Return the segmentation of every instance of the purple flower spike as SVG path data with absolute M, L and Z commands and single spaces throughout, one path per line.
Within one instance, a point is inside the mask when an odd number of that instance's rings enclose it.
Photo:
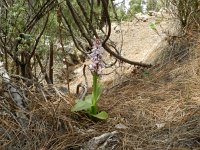
M 102 71 L 102 70 L 104 67 L 105 66 L 102 59 L 104 49 L 103 48 L 101 43 L 99 39 L 95 39 L 93 43 L 92 52 L 89 56 L 90 56 L 92 62 L 93 63 L 89 65 L 89 69 L 90 69 L 92 73 L 97 73 L 95 74 L 100 75 Z

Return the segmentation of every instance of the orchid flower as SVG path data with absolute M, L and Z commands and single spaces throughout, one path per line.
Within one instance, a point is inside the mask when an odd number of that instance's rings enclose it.
M 72 111 L 81 111 L 83 110 L 87 112 L 90 116 L 100 119 L 104 120 L 108 118 L 108 114 L 104 111 L 99 112 L 98 108 L 97 103 L 100 97 L 102 91 L 102 87 L 101 84 L 99 84 L 98 80 L 103 68 L 104 68 L 104 64 L 102 59 L 104 50 L 99 39 L 95 39 L 93 43 L 92 52 L 89 56 L 90 57 L 92 62 L 89 66 L 90 71 L 91 70 L 93 77 L 93 84 L 92 88 L 93 90 L 91 95 L 86 96 L 85 100 L 81 101 L 79 100 L 72 109 Z
M 103 52 L 104 50 L 101 43 L 99 39 L 95 39 L 93 43 L 92 52 L 89 56 L 91 58 L 92 64 L 89 65 L 89 69 L 91 70 L 92 74 L 100 75 L 102 71 L 102 70 L 105 66 L 102 59 L 103 55 Z

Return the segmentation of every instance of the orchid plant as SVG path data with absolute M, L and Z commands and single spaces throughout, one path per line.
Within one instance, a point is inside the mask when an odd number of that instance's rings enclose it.
M 86 96 L 84 100 L 77 100 L 75 105 L 72 109 L 73 113 L 75 111 L 85 111 L 91 116 L 100 119 L 104 120 L 108 118 L 108 114 L 104 111 L 99 112 L 97 104 L 98 101 L 102 92 L 102 86 L 99 82 L 99 78 L 101 74 L 103 67 L 104 69 L 104 64 L 102 58 L 104 49 L 103 48 L 101 43 L 99 39 L 95 39 L 93 43 L 92 53 L 88 56 L 91 58 L 91 62 L 92 62 L 89 66 L 90 71 L 91 71 L 93 78 L 93 84 L 92 88 L 93 88 L 92 94 Z

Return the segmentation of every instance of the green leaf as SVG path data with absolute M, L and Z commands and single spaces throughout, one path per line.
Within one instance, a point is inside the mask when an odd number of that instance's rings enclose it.
M 79 101 L 75 104 L 74 108 L 73 106 L 71 110 L 72 112 L 77 111 L 87 110 L 90 109 L 92 107 L 92 103 L 91 103 L 87 101 Z
M 101 95 L 103 90 L 103 86 L 100 84 L 98 84 L 97 87 L 97 102 L 99 99 L 100 95 Z
M 92 94 L 90 94 L 86 96 L 84 100 L 85 101 L 89 103 L 92 103 Z M 75 102 L 77 103 L 82 100 L 79 99 L 76 99 Z
M 101 112 L 95 115 L 92 115 L 92 116 L 102 120 L 106 120 L 108 118 L 108 114 L 104 111 Z
M 150 27 L 152 30 L 156 30 L 156 26 L 153 22 L 152 24 L 151 22 Z
M 92 104 L 92 94 L 90 94 L 86 96 L 84 101 L 85 101 Z

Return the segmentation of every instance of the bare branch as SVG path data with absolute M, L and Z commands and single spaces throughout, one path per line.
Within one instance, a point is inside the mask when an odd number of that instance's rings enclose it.
M 101 0 L 102 2 L 102 6 L 103 6 L 105 11 L 104 14 L 105 15 L 107 19 L 108 29 L 108 34 L 104 40 L 102 44 L 102 45 L 106 51 L 118 59 L 124 62 L 134 65 L 136 65 L 144 67 L 151 67 L 151 64 L 147 64 L 139 62 L 131 61 L 125 58 L 120 56 L 121 55 L 118 55 L 110 49 L 106 43 L 108 40 L 110 36 L 111 32 L 111 23 L 107 7 L 107 3 L 106 0 Z
M 90 38 L 88 37 L 84 31 L 83 27 L 81 26 L 76 15 L 70 2 L 71 1 L 66 0 L 66 3 L 73 17 L 76 24 L 79 29 L 79 30 L 81 33 L 83 37 L 85 37 L 88 42 L 90 46 L 92 46 L 92 42 Z
M 32 52 L 29 57 L 29 62 L 30 60 L 33 56 L 35 53 L 35 51 L 40 39 L 44 32 L 46 28 L 49 18 L 49 14 L 48 13 L 46 20 L 44 24 L 44 26 L 42 30 L 37 38 L 33 48 Z

